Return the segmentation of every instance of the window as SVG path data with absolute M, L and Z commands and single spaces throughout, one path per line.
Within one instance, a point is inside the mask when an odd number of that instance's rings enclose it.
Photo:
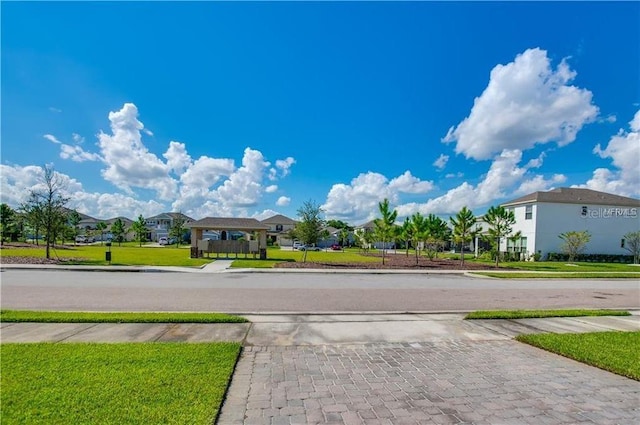
M 527 252 L 527 237 L 522 237 L 520 238 L 515 240 L 515 241 L 511 239 L 507 239 L 507 251 L 510 252 Z
M 528 205 L 526 206 L 525 207 L 525 219 L 527 220 L 531 220 L 532 218 L 532 205 Z
M 278 224 L 274 227 L 276 227 L 276 232 L 277 230 L 279 232 L 283 230 L 283 226 L 282 224 Z

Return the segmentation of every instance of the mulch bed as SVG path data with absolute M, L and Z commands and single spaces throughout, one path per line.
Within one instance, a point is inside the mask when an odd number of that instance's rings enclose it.
M 371 257 L 376 257 L 380 260 L 376 262 L 359 262 L 355 263 L 351 262 L 338 263 L 330 262 L 318 262 L 308 261 L 304 263 L 300 262 L 284 262 L 275 264 L 275 268 L 291 268 L 302 269 L 306 268 L 317 269 L 347 269 L 351 268 L 356 269 L 391 269 L 436 270 L 495 270 L 494 266 L 490 265 L 466 262 L 462 267 L 459 260 L 436 258 L 431 260 L 424 256 L 419 256 L 417 265 L 415 255 L 395 254 L 389 253 L 385 255 L 385 265 L 382 264 L 382 254 L 375 254 L 362 254 Z
M 0 262 L 6 264 L 44 264 L 48 265 L 65 264 L 71 262 L 75 262 L 85 260 L 81 258 L 72 258 L 66 257 L 60 258 L 56 258 L 56 251 L 63 251 L 71 249 L 72 247 L 56 245 L 55 247 L 51 246 L 51 259 L 31 257 L 3 255 L 0 258 Z M 3 251 L 7 252 L 13 248 L 19 248 L 24 249 L 24 248 L 44 250 L 44 244 L 36 245 L 28 243 L 14 242 L 9 243 L 4 243 L 2 246 Z

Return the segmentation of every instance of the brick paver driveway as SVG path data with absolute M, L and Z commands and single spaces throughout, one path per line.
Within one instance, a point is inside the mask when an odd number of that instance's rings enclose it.
M 323 346 L 292 346 L 246 347 L 240 360 L 218 424 L 461 424 L 640 424 L 640 383 L 513 341 L 440 341 L 442 342 Z

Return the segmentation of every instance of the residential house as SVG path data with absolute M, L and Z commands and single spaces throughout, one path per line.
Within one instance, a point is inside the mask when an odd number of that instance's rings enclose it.
M 281 246 L 293 246 L 293 241 L 289 236 L 289 232 L 295 228 L 297 221 L 283 215 L 278 214 L 261 221 L 262 224 L 268 226 L 270 230 L 267 230 L 267 239 L 270 244 Z
M 182 219 L 186 229 L 186 224 L 194 221 L 195 220 L 181 213 L 171 212 L 169 213 L 164 213 L 151 217 L 146 218 L 145 220 L 148 231 L 147 239 L 156 242 L 163 237 L 168 237 L 171 229 L 177 219 Z

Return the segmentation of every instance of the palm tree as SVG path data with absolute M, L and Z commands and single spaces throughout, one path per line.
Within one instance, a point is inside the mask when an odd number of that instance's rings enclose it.
M 502 205 L 497 207 L 493 206 L 488 209 L 488 210 L 484 217 L 484 221 L 489 225 L 488 234 L 491 241 L 496 247 L 496 253 L 495 264 L 497 268 L 499 265 L 499 258 L 500 242 L 503 238 L 508 237 L 512 232 L 512 227 L 515 223 L 515 216 L 513 211 L 505 209 Z
M 383 244 L 382 251 L 382 264 L 385 264 L 386 241 L 393 239 L 393 229 L 395 225 L 395 221 L 398 214 L 396 210 L 390 211 L 389 202 L 386 198 L 381 202 L 379 204 L 379 210 L 382 216 L 382 217 L 374 220 L 376 234 Z
M 471 211 L 465 205 L 457 214 L 455 218 L 451 216 L 450 221 L 453 227 L 453 234 L 454 242 L 459 243 L 461 248 L 461 265 L 464 265 L 464 245 L 469 243 L 475 235 L 475 231 L 473 229 L 477 220 Z

